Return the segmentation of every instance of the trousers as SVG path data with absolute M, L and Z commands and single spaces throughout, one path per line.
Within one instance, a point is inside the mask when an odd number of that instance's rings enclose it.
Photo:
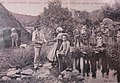
M 17 39 L 12 38 L 12 47 L 13 47 L 17 46 L 16 47 L 18 46 Z
M 34 47 L 34 65 L 39 65 L 40 59 L 40 57 L 41 47 Z

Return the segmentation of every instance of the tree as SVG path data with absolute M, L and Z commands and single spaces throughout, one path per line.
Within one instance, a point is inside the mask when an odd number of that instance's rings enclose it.
M 89 19 L 89 13 L 85 11 L 74 11 L 74 22 L 76 22 L 76 24 L 86 24 L 86 21 L 90 20 Z
M 48 28 L 51 28 L 51 30 L 55 30 L 58 26 L 61 26 L 64 30 L 68 32 L 68 31 L 72 33 L 73 29 L 73 24 L 72 13 L 67 9 L 69 8 L 63 8 L 61 5 L 61 4 L 60 0 L 52 0 L 54 1 L 50 1 L 48 4 L 48 8 L 46 8 L 45 6 L 44 11 L 41 15 L 39 15 L 38 19 L 39 17 L 38 21 L 37 21 L 40 26 L 43 25 Z
M 118 5 L 109 6 L 111 5 L 105 5 L 107 6 L 103 7 L 103 11 L 104 15 L 105 18 L 109 18 L 115 21 L 120 21 L 120 6 Z

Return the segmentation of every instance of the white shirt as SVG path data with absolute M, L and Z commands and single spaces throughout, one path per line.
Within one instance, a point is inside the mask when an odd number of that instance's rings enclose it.
M 47 42 L 45 38 L 43 33 L 39 31 L 35 30 L 32 35 L 32 41 L 34 42 L 34 46 L 37 47 L 41 47 L 41 45 L 45 42 Z

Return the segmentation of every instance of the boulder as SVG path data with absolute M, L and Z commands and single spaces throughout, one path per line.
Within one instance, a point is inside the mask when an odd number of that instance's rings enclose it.
M 12 79 L 6 76 L 4 76 L 3 75 L 2 80 L 10 80 Z
M 23 70 L 21 73 L 21 74 L 26 75 L 32 75 L 33 74 L 33 70 L 31 69 L 26 69 L 28 70 Z
M 7 72 L 7 76 L 10 77 L 14 78 L 15 77 L 20 77 L 20 75 L 16 73 L 20 73 L 20 70 L 10 70 Z

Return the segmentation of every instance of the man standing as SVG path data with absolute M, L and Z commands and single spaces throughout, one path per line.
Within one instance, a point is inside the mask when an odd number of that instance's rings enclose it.
M 12 49 L 13 48 L 18 46 L 18 36 L 17 32 L 15 28 L 12 28 L 11 31 L 12 45 Z
M 78 26 L 73 32 L 75 45 L 77 44 L 77 40 L 80 44 L 79 40 L 80 42 L 80 31 Z
M 34 55 L 35 53 L 34 60 L 34 68 L 37 69 L 39 65 L 40 52 L 41 52 L 42 45 L 47 42 L 45 38 L 43 33 L 39 31 L 41 30 L 40 29 L 38 25 L 36 28 L 35 26 L 35 30 L 32 35 L 32 39 L 34 46 L 34 53 L 35 51 Z M 41 67 L 42 65 L 43 64 L 40 65 Z

